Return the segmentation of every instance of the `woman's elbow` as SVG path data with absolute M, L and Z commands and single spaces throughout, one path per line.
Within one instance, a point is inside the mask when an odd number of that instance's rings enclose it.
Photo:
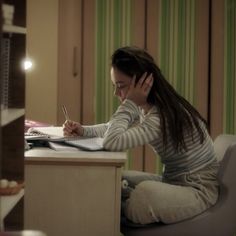
M 112 151 L 124 151 L 124 149 L 118 145 L 118 142 L 114 140 L 115 141 L 109 141 L 111 140 L 104 139 L 103 142 L 103 146 L 105 150 Z

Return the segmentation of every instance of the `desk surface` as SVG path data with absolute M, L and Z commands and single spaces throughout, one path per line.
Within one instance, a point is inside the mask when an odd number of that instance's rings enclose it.
M 63 163 L 63 165 L 68 164 L 68 165 L 73 164 L 73 165 L 78 164 L 78 165 L 85 164 L 98 164 L 108 165 L 123 166 L 126 160 L 126 153 L 124 152 L 120 152 L 98 151 L 57 151 L 47 148 L 34 148 L 25 152 L 25 163 L 28 164 L 46 164 L 46 163 L 50 164 L 52 162 L 53 164 L 57 164 Z

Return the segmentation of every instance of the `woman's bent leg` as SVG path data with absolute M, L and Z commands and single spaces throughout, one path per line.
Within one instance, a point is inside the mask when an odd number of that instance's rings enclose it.
M 180 221 L 189 218 L 198 214 L 205 210 L 207 207 L 206 205 L 199 196 L 197 190 L 191 187 L 187 187 L 183 186 L 173 185 L 161 182 L 151 181 L 142 181 L 131 193 L 130 198 L 126 201 L 125 212 L 126 217 L 134 223 L 145 224 L 161 221 L 165 223 L 172 223 Z

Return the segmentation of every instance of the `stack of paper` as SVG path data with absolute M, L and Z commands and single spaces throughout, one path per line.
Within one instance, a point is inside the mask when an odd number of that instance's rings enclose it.
M 63 131 L 62 127 L 55 127 L 49 126 L 51 127 L 41 127 L 33 128 L 29 129 L 27 133 L 25 133 L 25 139 L 28 141 L 39 140 L 43 141 L 47 141 L 50 147 L 55 150 L 71 150 L 75 150 L 76 149 L 72 147 L 82 148 L 81 149 L 92 151 L 103 150 L 103 139 L 99 137 L 83 137 L 79 136 L 73 137 L 69 137 L 63 136 Z

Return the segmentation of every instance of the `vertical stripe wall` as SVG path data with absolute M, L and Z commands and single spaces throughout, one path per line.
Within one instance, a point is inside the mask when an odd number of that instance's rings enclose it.
M 96 123 L 106 122 L 118 106 L 118 101 L 115 97 L 114 99 L 112 85 L 110 78 L 110 58 L 114 50 L 119 47 L 131 44 L 131 24 L 132 14 L 131 10 L 132 0 L 97 0 L 96 3 L 97 24 L 96 27 L 96 65 L 96 98 L 95 102 L 96 118 Z
M 225 0 L 224 11 L 225 15 L 224 20 L 225 21 L 224 28 L 225 35 L 224 42 L 224 116 L 223 120 L 224 124 L 223 127 L 225 133 L 236 134 L 236 68 L 235 70 L 236 64 L 236 0 Z
M 107 122 L 112 114 L 116 109 L 119 103 L 118 99 L 113 96 L 113 90 L 110 78 L 110 63 L 111 56 L 114 50 L 121 46 L 134 45 L 144 47 L 144 39 L 145 35 L 144 31 L 145 19 L 145 0 L 96 0 L 96 47 L 95 65 L 96 76 L 95 80 L 96 85 L 95 91 L 96 91 L 94 104 L 95 104 L 95 123 Z M 128 151 L 128 159 L 126 164 L 126 168 L 139 170 L 143 170 L 143 147 L 138 147 Z
M 196 35 L 197 31 L 196 14 L 197 9 L 195 0 L 160 0 L 158 1 L 152 0 L 147 1 L 148 9 L 147 19 L 148 23 L 147 28 L 147 48 L 159 65 L 165 77 L 176 90 L 192 104 L 196 107 L 196 94 L 197 90 L 195 85 L 197 64 L 195 59 L 196 57 L 197 39 Z M 147 146 L 145 148 L 145 170 L 149 172 L 153 172 L 162 173 L 162 166 L 158 158 L 151 153 Z M 204 83 L 208 83 L 207 78 L 206 78 Z M 148 26 L 152 24 L 152 28 Z
M 106 122 L 119 104 L 114 95 L 110 78 L 110 56 L 116 48 L 126 45 L 136 45 L 147 49 L 156 60 L 166 78 L 180 94 L 196 107 L 209 122 L 213 138 L 222 132 L 227 133 L 236 133 L 236 85 L 235 64 L 236 50 L 235 43 L 236 37 L 235 4 L 236 0 L 112 0 L 96 0 L 96 22 L 95 69 L 96 93 L 94 101 L 96 123 Z M 154 154 L 151 158 L 150 151 L 146 148 L 138 148 L 139 161 L 135 165 L 134 159 L 138 159 L 137 155 L 129 159 L 135 169 L 156 172 L 162 168 Z M 224 11 L 224 15 L 220 11 Z
M 158 53 L 159 63 L 161 69 L 166 78 L 178 92 L 187 99 L 190 103 L 194 104 L 195 94 L 194 86 L 195 74 L 195 47 L 196 49 L 195 40 L 195 0 L 162 0 L 160 10 L 160 20 L 159 31 L 159 49 Z
M 159 22 L 156 22 L 156 26 L 159 33 L 159 43 L 157 53 L 157 57 L 159 61 L 159 65 L 167 79 L 176 89 L 181 94 L 190 102 L 194 104 L 194 100 L 195 50 L 195 0 L 161 0 L 156 10 L 159 14 Z M 96 122 L 103 122 L 107 120 L 115 109 L 117 105 L 116 99 L 112 99 L 112 86 L 110 80 L 110 57 L 115 48 L 122 46 L 132 44 L 132 13 L 133 1 L 129 0 L 97 0 L 96 3 L 97 24 L 96 31 L 96 93 Z
M 144 42 L 143 46 L 150 50 L 149 51 L 157 60 L 161 69 L 169 82 L 175 87 L 177 91 L 187 99 L 190 103 L 194 104 L 195 100 L 195 71 L 196 27 L 196 0 L 161 0 L 157 1 L 147 0 L 145 2 L 147 8 L 143 7 L 144 15 L 148 8 L 152 11 L 153 19 L 147 19 L 149 15 L 145 15 L 145 35 L 139 37 L 144 37 Z M 96 94 L 95 99 L 96 121 L 98 123 L 107 121 L 118 105 L 116 98 L 113 97 L 112 86 L 110 79 L 110 57 L 115 48 L 126 45 L 132 45 L 135 40 L 133 30 L 136 27 L 133 25 L 134 13 L 133 9 L 135 1 L 129 0 L 97 0 L 96 3 L 96 77 Z M 153 156 L 149 161 L 148 157 L 141 157 L 141 165 L 145 165 L 139 169 L 152 172 L 160 172 L 162 167 L 154 154 Z M 152 27 L 148 29 L 147 20 L 151 21 Z M 157 41 L 149 39 L 157 34 Z M 145 156 L 145 152 L 142 148 L 138 152 Z M 150 151 L 147 151 L 146 154 L 151 156 Z M 133 160 L 130 157 L 130 162 Z
M 236 64 L 236 0 L 215 0 L 211 2 L 211 40 L 210 44 L 211 50 L 211 81 L 210 85 L 211 91 L 210 117 L 211 133 L 214 138 L 221 133 L 236 134 L 236 74 L 235 70 Z

